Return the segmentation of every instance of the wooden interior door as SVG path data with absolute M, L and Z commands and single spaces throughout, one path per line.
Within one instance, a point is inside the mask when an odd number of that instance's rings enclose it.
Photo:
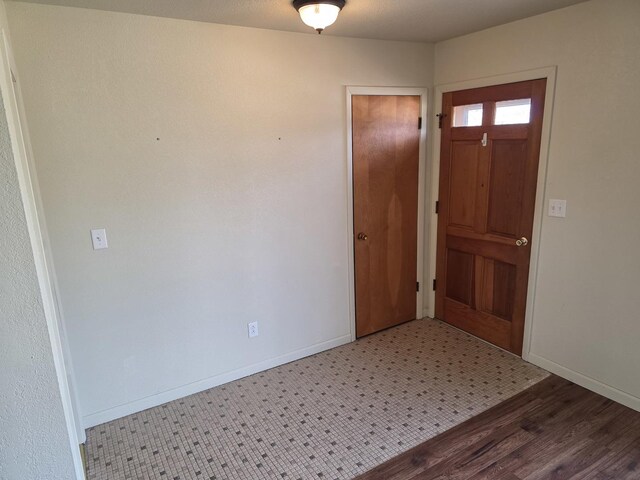
M 436 274 L 436 317 L 516 354 L 521 354 L 522 348 L 527 287 L 546 80 L 536 80 L 447 93 L 443 95 L 437 259 Z
M 416 318 L 418 187 L 420 124 L 420 96 L 352 95 L 352 125 L 353 163 L 356 333 L 360 337 Z

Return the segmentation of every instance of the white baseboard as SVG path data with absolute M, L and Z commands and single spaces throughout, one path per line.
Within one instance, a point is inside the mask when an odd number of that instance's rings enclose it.
M 599 394 L 637 411 L 640 411 L 640 398 L 636 397 L 632 395 L 565 367 L 545 358 L 537 355 L 530 352 L 526 359 L 527 361 L 557 375 L 573 382 L 583 387 Z
M 333 348 L 352 342 L 351 334 L 343 336 L 301 349 L 242 368 L 211 377 L 121 405 L 106 410 L 83 416 L 82 421 L 84 429 L 94 426 L 157 406 L 190 395 L 263 371 L 275 367 Z

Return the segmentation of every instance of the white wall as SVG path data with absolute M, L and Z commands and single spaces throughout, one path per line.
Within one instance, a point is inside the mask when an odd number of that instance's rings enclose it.
M 296 34 L 87 10 L 8 2 L 8 11 L 47 221 L 76 378 L 81 412 L 88 426 L 296 357 L 350 340 L 347 272 L 346 85 L 430 86 L 432 79 L 432 46 Z M 110 249 L 94 252 L 90 247 L 89 228 L 107 227 Z M 246 323 L 260 321 L 260 337 L 247 340 Z
M 4 103 L 0 97 L 0 367 L 0 478 L 8 480 L 69 479 L 76 478 L 67 430 L 38 281 L 11 143 Z
M 436 44 L 435 84 L 445 84 L 553 65 L 557 65 L 557 79 L 545 197 L 568 199 L 568 213 L 565 219 L 544 217 L 532 328 L 531 361 L 640 409 L 640 297 L 638 293 L 640 265 L 637 243 L 640 238 L 640 174 L 638 122 L 640 107 L 640 3 L 636 0 L 593 0 L 575 6 Z

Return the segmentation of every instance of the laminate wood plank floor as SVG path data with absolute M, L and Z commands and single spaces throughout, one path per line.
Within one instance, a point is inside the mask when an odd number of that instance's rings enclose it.
M 534 386 L 477 416 L 439 435 L 360 476 L 357 480 L 467 480 L 615 480 L 640 479 L 640 413 L 558 377 L 553 375 Z

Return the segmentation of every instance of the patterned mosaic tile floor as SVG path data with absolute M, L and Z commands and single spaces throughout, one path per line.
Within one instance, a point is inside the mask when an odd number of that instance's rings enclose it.
M 145 479 L 199 480 L 296 479 L 349 479 L 454 426 L 545 378 L 546 372 L 515 357 L 437 321 L 426 319 L 408 323 L 331 350 L 89 429 L 87 441 L 88 478 L 94 480 Z

